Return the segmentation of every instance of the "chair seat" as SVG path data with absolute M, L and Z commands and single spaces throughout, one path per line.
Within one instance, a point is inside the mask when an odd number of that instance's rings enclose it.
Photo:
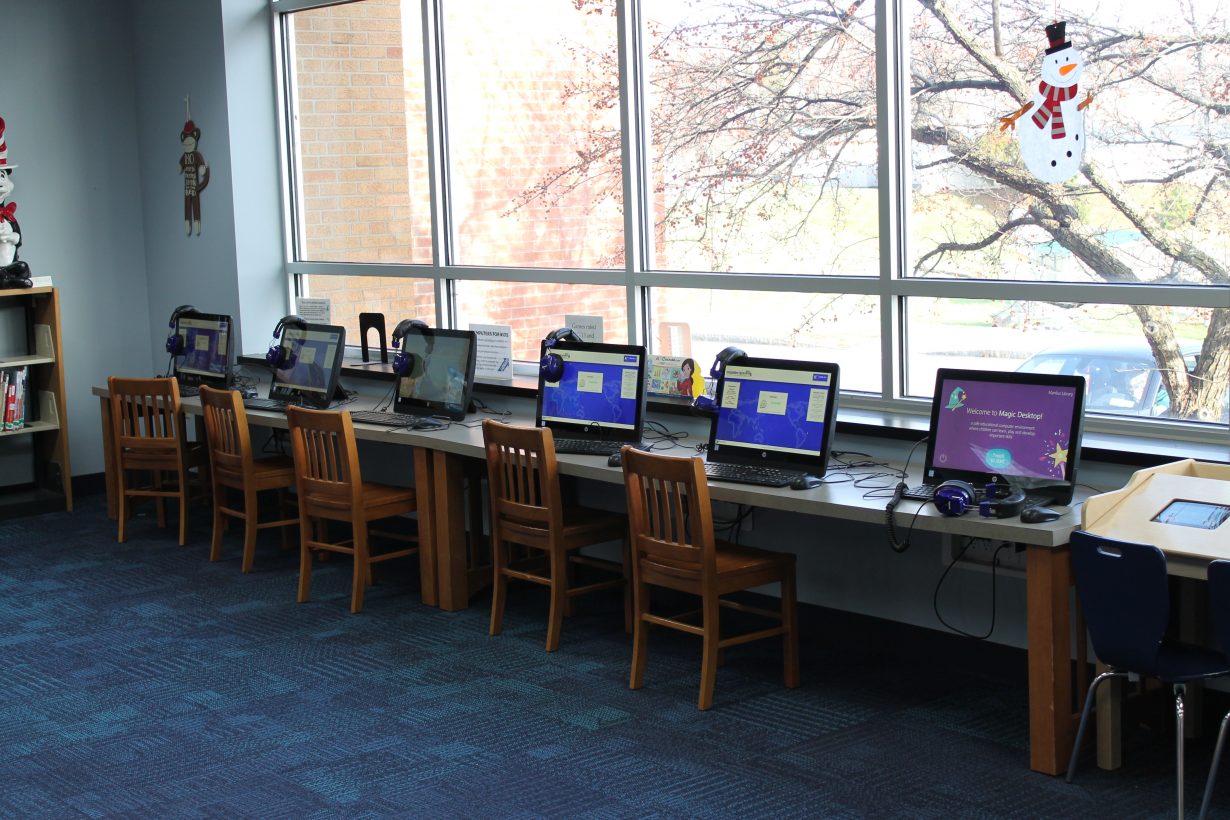
M 796 563 L 796 556 L 792 553 L 778 553 L 718 540 L 716 547 L 716 570 L 719 575 L 754 572 Z
M 275 475 L 279 473 L 288 473 L 293 477 L 294 467 L 293 461 L 290 457 L 278 455 L 254 460 L 254 474 L 258 477 L 266 477 Z
M 408 506 L 409 509 L 414 509 L 416 501 L 415 488 L 401 487 L 372 482 L 362 481 L 362 489 L 363 509 L 369 513 L 383 508 Z M 312 507 L 321 510 L 344 512 L 349 516 L 351 509 L 350 502 L 336 497 L 315 495 L 310 498 Z
M 1195 646 L 1173 643 L 1163 643 L 1159 650 L 1157 668 L 1150 676 L 1155 677 L 1167 684 L 1179 684 L 1219 676 L 1230 673 L 1230 665 L 1225 654 Z

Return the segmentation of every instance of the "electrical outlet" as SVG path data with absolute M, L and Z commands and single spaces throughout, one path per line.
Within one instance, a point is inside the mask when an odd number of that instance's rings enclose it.
M 999 555 L 996 572 L 1023 575 L 1026 567 L 1026 556 L 1024 551 L 1018 552 L 1012 544 L 1003 547 L 1004 542 L 999 540 L 976 539 L 963 550 L 965 539 L 946 534 L 941 537 L 941 561 L 946 566 L 960 554 L 958 564 L 959 568 L 990 572 L 997 550 Z

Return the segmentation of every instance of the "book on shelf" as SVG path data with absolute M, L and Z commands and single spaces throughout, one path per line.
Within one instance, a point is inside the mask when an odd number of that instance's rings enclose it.
M 28 367 L 21 367 L 0 371 L 0 394 L 3 398 L 3 414 L 0 429 L 7 431 L 22 429 L 25 425 L 26 388 L 28 377 Z

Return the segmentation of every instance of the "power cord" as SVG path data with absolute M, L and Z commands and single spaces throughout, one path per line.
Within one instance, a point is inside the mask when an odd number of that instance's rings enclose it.
M 644 439 L 647 444 L 647 451 L 654 451 L 670 449 L 685 446 L 679 443 L 688 438 L 689 434 L 684 431 L 671 431 L 658 421 L 646 421 Z
M 888 534 L 890 547 L 898 554 L 903 553 L 910 548 L 910 539 L 916 521 L 924 506 L 920 504 L 912 519 L 904 541 L 899 538 L 896 526 L 895 510 L 909 488 L 905 480 L 908 476 L 909 464 L 919 445 L 928 440 L 929 436 L 925 436 L 913 444 L 908 452 L 905 464 L 899 474 L 900 479 L 894 488 L 892 497 L 885 506 L 885 523 Z
M 942 625 L 953 632 L 966 637 L 982 640 L 989 638 L 995 628 L 996 618 L 997 573 L 999 555 L 1003 550 L 1010 546 L 1008 542 L 1004 542 L 997 548 L 993 554 L 991 565 L 991 620 L 986 632 L 982 634 L 971 633 L 954 626 L 946 621 L 940 612 L 938 601 L 940 591 L 949 573 L 977 539 L 967 538 L 960 550 L 945 569 L 937 583 L 933 595 L 933 610 L 937 618 Z

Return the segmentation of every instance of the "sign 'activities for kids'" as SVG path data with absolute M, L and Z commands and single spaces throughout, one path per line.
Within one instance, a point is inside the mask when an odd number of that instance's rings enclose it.
M 1012 128 L 1017 130 L 1021 157 L 1027 168 L 1040 180 L 1050 183 L 1063 182 L 1078 172 L 1081 165 L 1086 138 L 1084 111 L 1092 101 L 1093 95 L 1086 91 L 1086 97 L 1078 102 L 1079 83 L 1084 67 L 1082 55 L 1065 37 L 1066 22 L 1057 22 L 1047 26 L 1045 30 L 1050 46 L 1043 57 L 1038 91 L 1029 102 L 1012 114 L 1001 118 L 1001 130 Z M 1030 114 L 1018 129 L 1017 120 L 1026 114 Z

